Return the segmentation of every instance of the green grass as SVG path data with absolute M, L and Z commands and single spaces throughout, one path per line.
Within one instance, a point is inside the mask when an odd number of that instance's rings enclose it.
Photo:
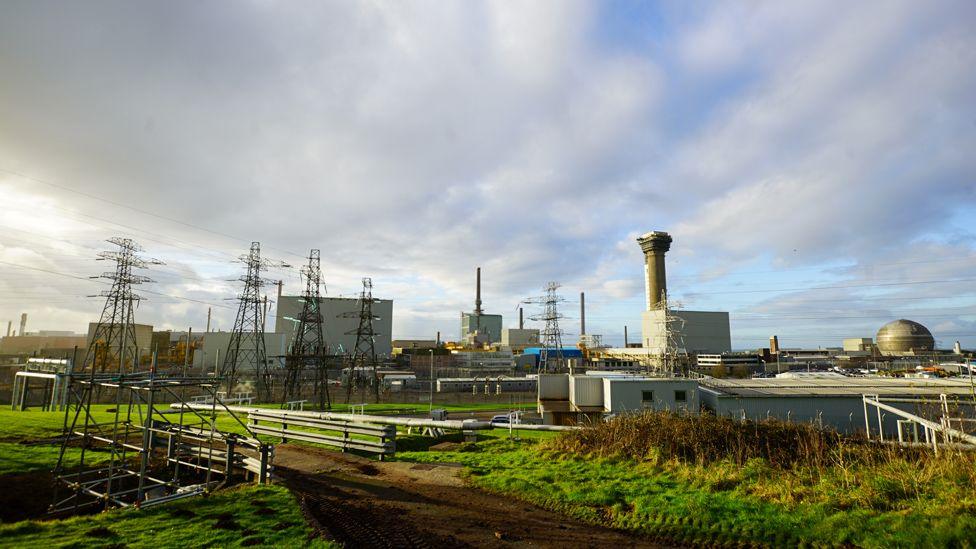
M 0 526 L 0 544 L 11 547 L 29 547 L 88 548 L 125 546 L 134 548 L 185 547 L 238 547 L 250 544 L 280 547 L 336 547 L 332 543 L 319 539 L 308 540 L 310 533 L 292 495 L 284 487 L 248 485 L 222 491 L 205 498 L 192 498 L 141 510 L 130 509 L 53 521 L 26 521 Z M 231 524 L 227 524 L 226 516 L 234 517 Z
M 750 542 L 768 546 L 832 546 L 851 545 L 869 547 L 976 547 L 976 497 L 956 478 L 933 479 L 927 490 L 909 493 L 891 480 L 898 477 L 883 470 L 861 470 L 864 492 L 872 492 L 876 500 L 861 500 L 840 470 L 821 477 L 811 470 L 784 471 L 756 458 L 742 466 L 726 460 L 697 465 L 676 460 L 644 460 L 573 455 L 547 449 L 554 437 L 548 433 L 514 442 L 496 432 L 475 444 L 463 444 L 453 452 L 399 452 L 396 459 L 420 462 L 456 462 L 465 466 L 468 480 L 481 488 L 534 503 L 588 522 L 691 544 Z
M 3 406 L 0 410 L 0 474 L 22 473 L 51 470 L 56 466 L 60 450 L 59 443 L 25 445 L 20 442 L 49 440 L 61 435 L 64 423 L 65 413 L 54 411 L 41 411 L 37 409 L 29 409 L 25 411 L 15 411 Z M 228 414 L 219 414 L 217 418 L 217 428 L 226 432 L 245 433 L 245 429 Z M 113 421 L 116 413 L 107 411 L 114 409 L 114 405 L 93 405 L 91 418 L 100 423 Z M 89 451 L 86 455 L 86 463 L 96 465 L 107 460 L 108 454 Z M 79 448 L 67 448 L 67 463 L 77 463 L 81 452 Z M 196 422 L 200 419 L 186 413 L 185 422 Z M 167 415 L 169 421 L 177 421 L 178 417 L 174 415 Z

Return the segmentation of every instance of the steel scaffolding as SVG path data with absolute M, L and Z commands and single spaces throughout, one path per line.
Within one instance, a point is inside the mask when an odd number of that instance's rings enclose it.
M 273 447 L 252 437 L 219 430 L 216 425 L 217 410 L 231 412 L 217 399 L 217 390 L 222 380 L 214 377 L 172 376 L 150 372 L 105 374 L 91 369 L 87 373 L 71 376 L 61 447 L 55 472 L 55 499 L 49 511 L 53 514 L 65 514 L 91 508 L 142 507 L 206 493 L 224 485 L 236 474 L 266 482 L 270 475 Z M 187 391 L 210 396 L 210 411 L 202 411 L 183 406 L 170 412 L 170 403 L 185 403 Z M 111 396 L 115 397 L 111 406 L 103 411 L 94 409 L 96 395 Z M 230 413 L 246 433 L 247 426 Z

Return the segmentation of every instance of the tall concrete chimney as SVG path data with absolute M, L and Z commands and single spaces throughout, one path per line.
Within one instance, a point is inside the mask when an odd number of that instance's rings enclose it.
M 667 232 L 653 231 L 640 236 L 637 241 L 645 255 L 645 276 L 646 304 L 647 310 L 652 310 L 661 300 L 662 294 L 666 295 L 666 281 L 665 254 L 670 248 L 673 239 Z
M 586 334 L 585 321 L 585 296 L 584 292 L 580 292 L 580 334 L 581 336 Z
M 628 328 L 625 324 L 624 329 L 624 348 L 628 348 Z
M 519 307 L 519 330 L 524 329 L 523 311 L 523 307 Z
M 12 321 L 8 321 L 8 324 L 6 334 L 7 337 L 10 337 L 11 333 L 12 325 Z
M 479 266 L 476 271 L 476 297 L 474 313 L 479 316 L 482 314 L 481 285 L 481 269 Z
M 26 330 L 27 317 L 27 313 L 22 313 L 21 318 L 20 324 L 20 328 L 19 332 L 22 336 L 26 334 L 25 330 Z

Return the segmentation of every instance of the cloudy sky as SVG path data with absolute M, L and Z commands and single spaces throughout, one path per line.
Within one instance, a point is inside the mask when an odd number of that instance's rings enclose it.
M 518 303 L 553 280 L 563 283 L 569 339 L 578 333 L 578 294 L 587 292 L 587 328 L 619 345 L 625 324 L 638 334 L 643 289 L 641 254 L 634 237 L 649 230 L 667 230 L 675 237 L 668 264 L 670 293 L 686 309 L 731 311 L 734 347 L 758 347 L 774 332 L 786 346 L 839 345 L 842 337 L 869 337 L 888 320 L 905 317 L 927 324 L 941 346 L 976 345 L 976 6 L 972 1 L 786 2 L 269 2 L 67 2 L 6 0 L 0 8 L 0 321 L 30 314 L 28 329 L 81 330 L 99 314 L 101 284 L 88 278 L 108 267 L 94 258 L 110 236 L 131 236 L 167 265 L 153 268 L 136 319 L 164 328 L 204 327 L 208 305 L 219 328 L 231 328 L 240 266 L 232 260 L 259 240 L 267 257 L 298 266 L 310 248 L 321 248 L 328 295 L 354 295 L 363 276 L 372 276 L 377 297 L 394 298 L 394 337 L 457 337 L 459 311 L 473 308 L 474 267 L 483 267 L 485 308 L 516 324 Z M 285 293 L 299 292 L 297 270 L 281 267 L 266 274 L 284 280 Z

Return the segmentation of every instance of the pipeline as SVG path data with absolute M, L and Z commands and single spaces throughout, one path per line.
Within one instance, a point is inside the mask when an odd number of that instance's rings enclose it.
M 407 427 L 425 427 L 464 431 L 498 429 L 508 429 L 508 424 L 495 424 L 486 421 L 472 420 L 437 420 L 422 418 L 410 418 L 376 415 L 367 415 L 326 412 L 283 410 L 256 407 L 236 406 L 222 406 L 218 409 L 225 409 L 231 412 L 243 414 L 248 414 L 252 412 L 281 417 L 310 418 L 392 425 Z M 581 429 L 581 426 L 568 426 L 525 424 L 515 424 L 512 429 L 519 430 L 550 431 L 565 431 Z M 171 405 L 175 410 L 181 408 L 202 411 L 209 411 L 213 409 L 213 404 L 176 403 Z

